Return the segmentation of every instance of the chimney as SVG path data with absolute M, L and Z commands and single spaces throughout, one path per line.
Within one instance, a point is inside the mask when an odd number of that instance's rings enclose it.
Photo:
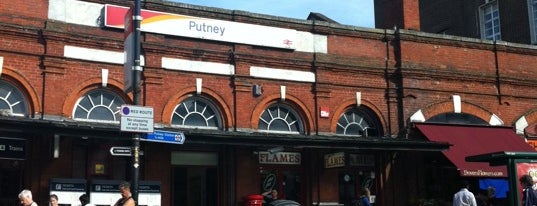
M 375 22 L 376 28 L 385 29 L 392 29 L 395 27 L 403 29 L 414 30 L 420 30 L 420 19 L 419 4 L 419 0 L 374 0 L 375 16 Z

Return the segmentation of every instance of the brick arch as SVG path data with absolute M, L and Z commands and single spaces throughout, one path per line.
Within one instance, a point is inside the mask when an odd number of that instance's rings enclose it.
M 330 132 L 335 134 L 336 133 L 337 123 L 339 119 L 339 118 L 345 111 L 354 106 L 356 106 L 356 99 L 349 99 L 340 103 L 339 105 L 333 113 L 331 117 L 330 126 Z M 382 114 L 381 110 L 374 105 L 373 103 L 363 99 L 362 98 L 360 107 L 368 107 L 366 108 L 373 112 L 378 119 L 382 125 L 378 125 L 382 128 L 383 134 L 387 125 L 386 120 Z
M 34 87 L 32 87 L 28 80 L 21 74 L 16 70 L 12 69 L 9 67 L 3 67 L 2 72 L 2 79 L 18 87 L 23 95 L 27 98 L 28 102 L 29 115 L 33 118 L 36 113 L 42 113 L 40 99 Z
M 434 103 L 422 109 L 421 110 L 425 119 L 426 120 L 443 113 L 453 113 L 454 111 L 453 102 L 449 101 L 444 101 L 442 102 Z M 485 122 L 489 122 L 494 113 L 490 112 L 483 108 L 479 106 L 465 101 L 461 101 L 461 112 L 467 114 L 473 115 L 485 121 Z
M 537 108 L 530 110 L 517 118 L 516 117 L 516 121 L 514 124 L 516 130 L 518 134 L 524 134 L 527 127 L 536 125 L 537 123 Z
M 70 91 L 72 92 L 68 94 L 63 105 L 62 110 L 62 117 L 72 118 L 73 108 L 79 98 L 87 93 L 92 90 L 102 88 L 102 78 L 92 78 L 81 83 Z M 108 79 L 107 88 L 114 92 L 116 94 L 120 96 L 127 104 L 132 102 L 132 96 L 125 94 L 121 88 L 123 87 L 123 83 L 117 80 L 113 79 Z
M 170 125 L 171 123 L 171 117 L 173 113 L 176 106 L 183 101 L 192 95 L 196 94 L 196 86 L 191 86 L 193 87 L 188 87 L 180 89 L 180 92 L 176 93 L 168 99 L 163 109 L 161 117 L 161 122 Z M 224 130 L 228 130 L 230 126 L 233 122 L 231 116 L 231 111 L 223 98 L 217 93 L 212 90 L 204 87 L 201 96 L 205 97 L 213 102 L 213 106 L 217 108 L 222 120 L 222 126 Z
M 295 111 L 303 121 L 304 131 L 305 134 L 310 134 L 312 129 L 314 127 L 313 123 L 313 119 L 310 112 L 307 108 L 305 104 L 295 97 L 287 94 L 284 102 L 293 109 L 296 110 Z M 280 98 L 281 98 L 280 94 L 271 94 L 273 95 L 268 95 L 261 101 L 256 105 L 252 113 L 251 120 L 250 119 L 252 129 L 258 129 L 259 118 L 264 110 L 268 108 L 270 105 L 281 101 Z

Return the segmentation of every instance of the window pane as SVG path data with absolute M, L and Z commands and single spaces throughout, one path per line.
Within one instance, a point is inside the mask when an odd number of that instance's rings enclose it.
M 171 118 L 171 123 L 173 126 L 188 127 L 200 128 L 213 129 L 217 129 L 222 128 L 221 121 L 216 109 L 213 105 L 206 100 L 202 98 L 196 97 L 192 97 L 185 100 L 177 105 Z
M 4 110 L 9 111 L 11 115 L 18 116 L 28 116 L 28 108 L 27 101 L 21 91 L 14 86 L 6 82 L 0 81 L 0 110 Z

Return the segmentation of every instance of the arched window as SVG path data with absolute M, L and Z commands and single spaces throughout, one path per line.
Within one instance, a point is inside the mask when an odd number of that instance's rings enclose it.
M 215 106 L 205 99 L 198 97 L 190 97 L 176 106 L 173 113 L 171 118 L 171 122 L 172 126 L 176 126 L 190 128 L 221 129 L 222 125 L 220 116 Z
M 473 115 L 464 113 L 444 113 L 433 116 L 424 122 L 431 123 L 443 123 L 456 124 L 477 125 L 489 125 L 489 123 L 482 119 Z
M 10 83 L 4 81 L 0 81 L 0 113 L 6 113 L 10 116 L 28 116 L 28 105 L 27 101 L 21 91 Z
M 361 108 L 350 108 L 339 117 L 336 128 L 336 134 L 361 137 L 373 136 L 377 137 L 382 136 L 382 131 L 380 123 L 377 117 L 368 109 L 360 107 Z
M 119 110 L 120 110 L 121 105 L 125 104 L 125 102 L 120 96 L 115 93 L 108 90 L 102 89 L 95 89 L 85 94 L 84 96 L 80 97 L 75 105 L 73 113 L 73 119 L 81 121 L 105 122 L 112 123 L 119 123 L 121 115 Z
M 259 119 L 258 128 L 260 131 L 273 132 L 289 133 L 300 134 L 304 134 L 303 124 L 301 120 L 295 111 L 286 105 L 282 104 L 275 104 L 264 110 Z

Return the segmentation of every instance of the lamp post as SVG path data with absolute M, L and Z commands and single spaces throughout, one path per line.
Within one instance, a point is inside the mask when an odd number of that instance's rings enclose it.
M 140 85 L 142 70 L 141 61 L 140 63 L 141 48 L 140 35 L 141 37 L 140 25 L 142 20 L 141 11 L 141 4 L 140 0 L 134 0 L 133 22 L 134 30 L 134 52 L 134 61 L 132 81 L 133 101 L 133 105 L 140 105 Z M 141 136 L 140 133 L 133 133 L 133 163 L 132 192 L 132 196 L 138 206 L 138 195 L 139 193 L 138 188 L 139 184 L 140 150 L 140 140 Z

